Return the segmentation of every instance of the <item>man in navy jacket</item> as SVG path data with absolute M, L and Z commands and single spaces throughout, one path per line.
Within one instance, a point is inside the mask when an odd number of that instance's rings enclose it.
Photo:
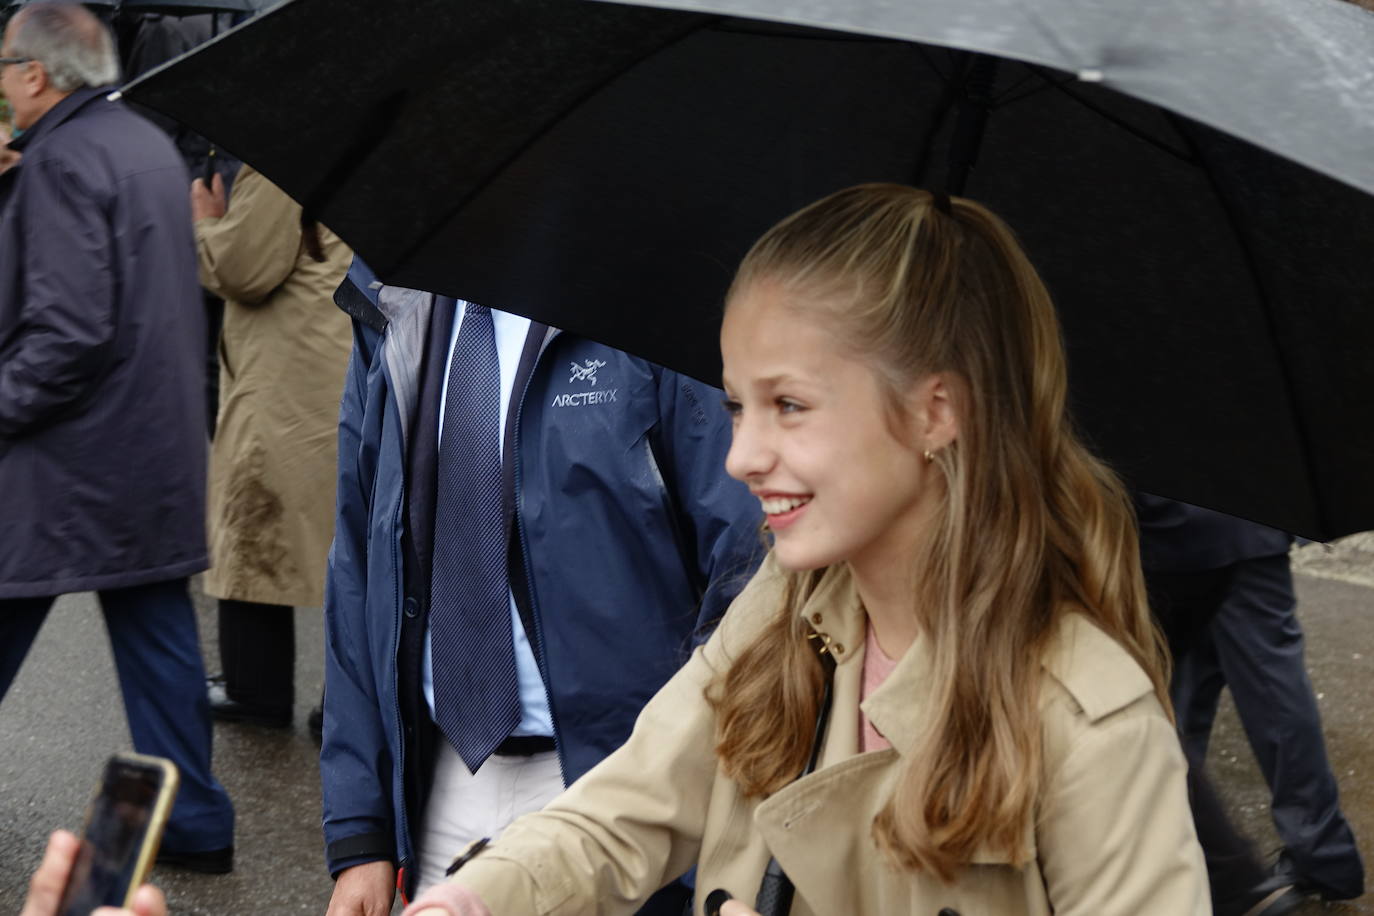
M 78 4 L 32 4 L 19 11 L 6 28 L 0 82 L 23 134 L 13 142 L 23 159 L 0 176 L 0 560 L 0 693 L 3 698 L 56 595 L 98 590 L 136 749 L 175 760 L 181 772 L 181 788 L 164 837 L 161 858 L 205 871 L 226 872 L 232 865 L 233 810 L 226 793 L 210 774 L 211 729 L 194 613 L 187 590 L 187 577 L 206 568 L 203 320 L 183 163 L 165 134 L 105 95 L 119 74 L 110 36 L 98 20 Z
M 762 554 L 758 502 L 722 471 L 731 432 L 718 390 L 603 345 L 496 312 L 497 338 L 512 319 L 520 330 L 502 358 L 509 385 L 502 457 L 509 551 L 507 565 L 516 643 L 527 642 L 537 674 L 523 678 L 521 728 L 472 774 L 454 756 L 434 723 L 426 661 L 434 542 L 440 407 L 457 331 L 471 305 L 417 291 L 374 286 L 358 262 L 337 298 L 355 317 L 355 348 L 346 381 L 340 423 L 338 518 L 326 598 L 326 689 L 321 763 L 328 865 L 337 880 L 330 916 L 388 913 L 399 866 L 403 888 L 413 893 L 421 865 L 430 881 L 460 850 L 434 841 L 434 822 L 448 818 L 449 768 L 465 783 L 512 755 L 543 767 L 555 789 L 570 783 L 623 742 L 640 708 L 670 676 L 744 583 Z M 682 912 L 682 889 L 659 900 L 657 912 Z

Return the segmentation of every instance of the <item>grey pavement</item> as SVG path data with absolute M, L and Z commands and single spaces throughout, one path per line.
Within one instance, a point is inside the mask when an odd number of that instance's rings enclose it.
M 130 745 L 108 645 L 93 595 L 77 595 L 59 601 L 0 712 L 0 915 L 19 912 L 27 877 L 37 864 L 47 833 L 58 825 L 78 829 L 91 787 L 106 754 Z M 177 916 L 250 916 L 262 913 L 324 913 L 332 884 L 323 870 L 316 749 L 305 728 L 305 713 L 319 697 L 322 650 L 319 611 L 297 609 L 298 651 L 296 722 L 291 731 L 270 731 L 241 726 L 215 726 L 215 770 L 235 800 L 238 814 L 237 869 L 229 876 L 198 876 L 163 868 L 153 872 Z M 1301 618 L 1308 635 L 1308 664 L 1319 696 L 1331 756 L 1342 787 L 1345 812 L 1351 819 L 1367 863 L 1374 852 L 1374 598 L 1374 540 L 1356 538 L 1329 549 L 1315 544 L 1296 553 Z M 1269 821 L 1266 790 L 1228 700 L 1218 722 L 1209 766 L 1243 829 L 1266 854 L 1279 846 Z M 1374 893 L 1343 905 L 1310 903 L 1302 915 L 1374 913 Z M 214 616 L 203 601 L 199 621 L 208 659 L 216 659 Z

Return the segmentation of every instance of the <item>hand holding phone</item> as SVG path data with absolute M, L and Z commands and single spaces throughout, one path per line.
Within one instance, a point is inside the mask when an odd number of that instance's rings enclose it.
M 86 827 L 55 916 L 88 916 L 100 906 L 129 907 L 152 865 L 180 781 L 174 763 L 161 758 L 125 753 L 111 756 L 87 813 Z
M 32 878 L 21 916 L 56 916 L 60 899 L 82 842 L 73 834 L 59 829 L 51 835 L 42 862 Z M 103 907 L 95 911 L 94 916 L 168 916 L 166 903 L 161 891 L 151 885 L 145 884 L 136 891 L 130 908 L 121 910 Z

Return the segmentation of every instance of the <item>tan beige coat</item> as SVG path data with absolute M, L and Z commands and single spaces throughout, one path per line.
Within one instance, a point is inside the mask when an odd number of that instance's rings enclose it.
M 543 812 L 517 820 L 496 845 L 463 867 L 455 880 L 478 891 L 494 915 L 628 913 L 654 888 L 697 864 L 698 914 L 707 892 L 721 887 L 751 904 L 771 849 L 798 887 L 793 916 L 920 914 L 924 916 L 1143 916 L 1199 916 L 1210 912 L 1205 867 L 1191 824 L 1180 745 L 1144 673 L 1119 646 L 1080 615 L 1069 616 L 1045 660 L 1042 699 L 1045 780 L 1035 823 L 1026 825 L 1036 861 L 1020 870 L 995 854 L 980 855 L 949 887 L 926 875 L 898 872 L 886 866 L 870 837 L 870 824 L 892 791 L 906 748 L 911 748 L 927 697 L 927 649 L 918 641 L 862 708 L 896 749 L 858 754 L 859 704 L 866 624 L 847 571 L 832 570 L 802 612 L 833 641 L 837 660 L 834 708 L 819 770 L 761 802 L 742 798 L 733 782 L 719 772 L 713 748 L 713 716 L 701 692 L 778 605 L 778 574 L 769 561 L 736 603 L 715 635 L 646 707 L 626 745 L 585 776 Z
M 330 232 L 319 230 L 326 260 L 317 263 L 303 251 L 300 224 L 301 208 L 260 174 L 245 166 L 237 176 L 226 216 L 198 221 L 196 231 L 202 285 L 227 300 L 220 346 L 221 382 L 217 430 L 211 453 L 208 520 L 212 566 L 205 579 L 206 592 L 220 598 L 296 606 L 321 606 L 326 560 L 333 529 L 338 409 L 351 343 L 351 323 L 331 300 L 352 259 L 348 247 Z

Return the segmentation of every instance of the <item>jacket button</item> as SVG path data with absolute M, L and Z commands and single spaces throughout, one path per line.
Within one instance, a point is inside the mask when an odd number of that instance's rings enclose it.
M 845 648 L 843 644 L 836 643 L 833 649 L 833 653 L 837 655 L 841 655 L 845 653 Z M 957 913 L 953 916 L 960 916 Z
M 418 615 L 418 603 L 416 599 L 412 598 L 406 598 L 404 602 L 403 609 L 404 615 L 408 618 L 415 619 Z
M 936 916 L 960 916 L 959 912 L 951 908 L 942 908 Z
M 823 615 L 818 612 L 813 614 L 811 619 L 814 624 L 821 624 L 823 621 Z

